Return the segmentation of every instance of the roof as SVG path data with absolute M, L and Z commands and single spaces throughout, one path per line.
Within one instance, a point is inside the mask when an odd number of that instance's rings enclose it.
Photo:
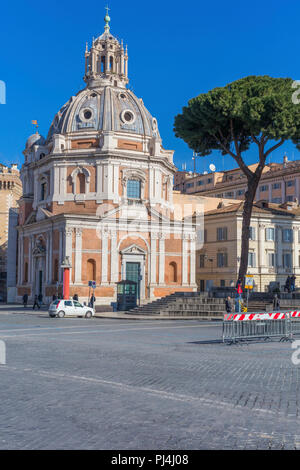
M 126 134 L 130 133 L 160 138 L 156 120 L 151 115 L 144 105 L 142 100 L 137 98 L 131 90 L 110 86 L 101 86 L 103 87 L 91 88 L 87 87 L 79 92 L 76 96 L 72 96 L 67 103 L 65 103 L 55 116 L 50 128 L 47 139 L 49 141 L 53 134 L 66 134 L 81 131 L 84 133 L 87 131 L 116 131 Z
M 277 215 L 288 216 L 293 217 L 300 216 L 300 207 L 298 206 L 289 205 L 288 203 L 282 204 L 269 203 L 265 201 L 259 201 L 253 204 L 252 215 L 256 214 L 273 215 Z M 205 216 L 224 214 L 233 213 L 240 213 L 242 214 L 244 206 L 244 201 L 240 201 L 239 203 L 235 203 L 224 207 L 220 207 L 205 213 Z

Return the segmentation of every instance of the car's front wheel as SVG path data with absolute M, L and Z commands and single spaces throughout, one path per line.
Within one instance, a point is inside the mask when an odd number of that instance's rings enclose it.
M 92 317 L 92 313 L 93 312 L 90 311 L 86 312 L 85 317 L 86 318 L 91 318 Z
M 64 311 L 59 311 L 57 315 L 59 318 L 63 318 L 65 315 Z

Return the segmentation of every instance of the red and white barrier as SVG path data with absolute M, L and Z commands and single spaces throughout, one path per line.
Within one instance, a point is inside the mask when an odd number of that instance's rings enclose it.
M 285 319 L 291 317 L 300 317 L 300 311 L 295 311 L 293 312 L 278 312 L 264 313 L 266 312 L 260 313 L 255 313 L 233 314 L 225 314 L 224 317 L 224 321 L 243 321 L 266 320 L 274 320 Z

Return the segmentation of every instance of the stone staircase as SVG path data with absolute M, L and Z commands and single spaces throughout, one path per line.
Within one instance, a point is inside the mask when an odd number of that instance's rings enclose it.
M 224 299 L 210 297 L 207 292 L 200 293 L 198 292 L 177 292 L 157 300 L 135 308 L 125 313 L 136 315 L 143 315 L 182 316 L 204 317 L 208 319 L 213 318 L 217 318 L 222 319 L 225 312 L 225 306 Z

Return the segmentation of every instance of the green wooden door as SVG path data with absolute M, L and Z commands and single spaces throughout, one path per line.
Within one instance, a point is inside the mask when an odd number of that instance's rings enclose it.
M 126 280 L 128 280 L 133 281 L 137 283 L 137 297 L 139 300 L 140 296 L 140 282 L 139 278 L 140 272 L 140 263 L 138 262 L 126 262 Z

